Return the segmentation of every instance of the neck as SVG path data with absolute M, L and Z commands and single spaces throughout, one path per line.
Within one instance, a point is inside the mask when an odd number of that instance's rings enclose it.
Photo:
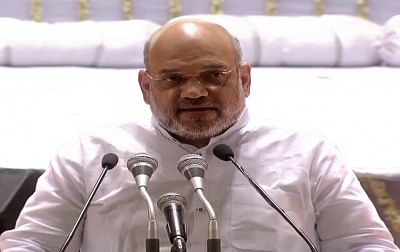
M 210 141 L 210 138 L 200 139 L 188 139 L 177 135 L 172 133 L 170 133 L 172 136 L 180 142 L 186 144 L 188 144 L 194 146 L 198 148 L 201 148 L 207 146 Z

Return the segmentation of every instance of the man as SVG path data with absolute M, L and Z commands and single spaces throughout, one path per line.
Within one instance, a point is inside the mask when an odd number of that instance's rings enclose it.
M 307 245 L 277 213 L 267 205 L 240 174 L 228 163 L 217 159 L 211 151 L 217 144 L 224 143 L 233 148 L 237 160 L 245 166 L 267 192 L 285 211 L 316 245 L 321 252 L 368 251 L 400 251 L 394 244 L 391 236 L 352 172 L 345 165 L 336 148 L 317 133 L 310 131 L 295 131 L 274 126 L 269 122 L 250 115 L 245 106 L 245 99 L 250 93 L 250 66 L 242 61 L 241 50 L 237 41 L 223 28 L 215 24 L 197 20 L 185 19 L 169 23 L 154 34 L 145 46 L 144 54 L 146 69 L 139 72 L 139 81 L 145 103 L 150 105 L 153 117 L 150 123 L 132 123 L 115 128 L 108 128 L 77 139 L 61 150 L 39 181 L 36 192 L 28 201 L 14 229 L 1 235 L 0 245 L 2 252 L 45 251 L 58 251 L 73 225 L 100 172 L 99 161 L 105 153 L 114 152 L 121 158 L 117 166 L 108 173 L 88 210 L 85 220 L 66 251 L 92 251 L 101 252 L 145 251 L 147 212 L 146 204 L 136 186 L 132 176 L 126 167 L 126 161 L 135 153 L 149 153 L 159 161 L 159 165 L 147 187 L 153 200 L 168 192 L 174 192 L 186 197 L 187 250 L 191 252 L 205 252 L 209 217 L 189 182 L 175 168 L 179 159 L 189 153 L 200 153 L 207 161 L 209 167 L 205 175 L 205 194 L 213 207 L 219 223 L 222 251 L 232 252 L 247 251 L 272 251 L 291 252 L 310 251 Z M 164 228 L 165 222 L 161 212 L 156 211 L 160 241 L 160 252 L 170 251 L 171 246 Z

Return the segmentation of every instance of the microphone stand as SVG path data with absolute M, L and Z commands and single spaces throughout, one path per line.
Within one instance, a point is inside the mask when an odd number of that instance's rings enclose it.
M 232 156 L 229 156 L 229 159 L 234 165 L 246 178 L 255 189 L 264 199 L 266 201 L 280 214 L 305 241 L 311 250 L 313 252 L 318 252 L 317 248 L 316 247 L 313 243 L 307 236 L 290 218 L 285 212 L 285 211 L 276 204 L 268 195 L 261 186 L 259 186 L 251 176 L 244 169 Z
M 148 206 L 148 215 L 149 219 L 147 229 L 146 248 L 146 252 L 159 252 L 160 247 L 159 244 L 159 240 L 157 234 L 157 227 L 155 213 L 154 205 L 153 204 L 151 198 L 146 189 L 146 187 L 142 186 L 141 186 L 137 189 L 139 189 Z
M 216 215 L 210 203 L 206 198 L 202 189 L 198 188 L 194 190 L 197 194 L 200 200 L 204 205 L 209 215 L 209 226 L 207 244 L 207 252 L 221 252 L 221 246 L 218 229 L 218 225 Z
M 157 160 L 153 157 L 145 153 L 138 153 L 128 159 L 127 163 L 127 167 L 134 177 L 137 187 L 145 201 L 147 205 L 148 209 L 148 214 L 147 237 L 145 243 L 146 248 L 146 252 L 159 252 L 159 240 L 157 234 L 157 227 L 155 211 L 153 203 L 149 194 L 147 190 L 147 184 L 150 178 L 154 171 L 158 166 Z
M 98 179 L 95 184 L 95 185 L 90 194 L 78 218 L 67 238 L 60 249 L 59 252 L 64 252 L 66 248 L 67 248 L 75 233 L 80 223 L 85 215 L 88 208 L 94 196 L 100 185 L 106 174 L 109 169 L 109 167 L 104 167 Z
M 212 206 L 205 196 L 203 191 L 204 185 L 204 173 L 208 166 L 207 161 L 201 155 L 197 154 L 187 154 L 182 157 L 178 162 L 177 168 L 179 172 L 191 182 L 195 192 L 200 200 L 203 204 L 208 212 L 209 218 L 208 236 L 207 243 L 207 252 L 221 252 L 221 244 L 219 236 L 218 225 L 216 215 L 214 210 Z

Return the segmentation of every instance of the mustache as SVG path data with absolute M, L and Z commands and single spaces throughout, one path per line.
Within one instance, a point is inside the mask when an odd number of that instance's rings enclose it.
M 183 109 L 202 108 L 217 108 L 218 106 L 216 102 L 212 99 L 204 97 L 200 97 L 202 98 L 194 99 L 185 99 L 181 101 L 178 105 L 178 109 L 182 110 Z

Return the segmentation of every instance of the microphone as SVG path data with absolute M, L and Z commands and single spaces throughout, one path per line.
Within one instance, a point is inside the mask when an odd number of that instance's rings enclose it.
M 146 248 L 146 252 L 159 252 L 159 241 L 157 233 L 157 227 L 155 211 L 153 203 L 151 198 L 147 190 L 147 186 L 151 176 L 157 168 L 158 164 L 157 160 L 153 157 L 145 153 L 137 153 L 127 160 L 127 167 L 133 175 L 136 182 L 138 188 L 147 205 L 148 209 L 148 219 L 147 231 Z
M 205 171 L 207 170 L 208 166 L 207 162 L 201 155 L 197 154 L 188 154 L 181 157 L 178 161 L 178 163 L 177 168 L 179 172 L 191 182 L 195 190 L 199 189 L 204 190 L 204 179 Z
M 178 194 L 174 193 L 168 193 L 163 195 L 158 199 L 157 204 L 158 208 L 163 212 L 167 221 L 166 229 L 169 236 L 170 241 L 172 245 L 171 252 L 186 252 L 186 243 L 187 239 L 186 230 L 186 225 L 184 221 L 184 210 L 186 206 L 186 201 L 184 197 Z
M 67 237 L 59 251 L 60 252 L 64 252 L 66 248 L 67 248 L 75 233 L 79 225 L 86 213 L 87 209 L 104 178 L 108 170 L 110 170 L 114 168 L 118 162 L 118 157 L 116 154 L 112 153 L 107 153 L 109 154 L 104 155 L 102 159 L 102 167 L 103 169 L 92 190 L 82 209 L 78 218 L 71 231 Z
M 145 153 L 138 153 L 129 158 L 127 162 L 127 167 L 134 177 L 137 185 L 139 187 L 147 187 L 148 182 L 150 178 L 158 166 L 158 164 L 157 160 L 153 157 Z
M 205 207 L 209 215 L 209 225 L 207 245 L 207 252 L 220 252 L 221 250 L 217 220 L 215 212 L 212 206 L 205 196 L 204 193 L 204 178 L 205 172 L 208 167 L 207 161 L 201 155 L 197 154 L 187 154 L 179 159 L 177 167 L 178 171 L 190 181 L 199 199 Z
M 313 243 L 310 238 L 308 238 L 304 231 L 299 228 L 289 216 L 285 213 L 283 209 L 278 206 L 269 196 L 265 191 L 251 176 L 234 158 L 234 154 L 232 149 L 228 146 L 224 144 L 220 144 L 215 146 L 213 150 L 214 155 L 220 159 L 224 161 L 231 161 L 234 165 L 246 178 L 249 182 L 268 204 L 278 212 L 290 225 L 301 237 L 307 244 L 312 252 L 318 252 L 317 248 Z

